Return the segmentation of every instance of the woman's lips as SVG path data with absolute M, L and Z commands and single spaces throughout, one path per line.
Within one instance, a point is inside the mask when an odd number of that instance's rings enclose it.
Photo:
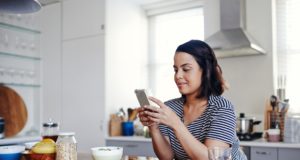
M 177 83 L 178 88 L 181 88 L 187 84 L 185 83 Z

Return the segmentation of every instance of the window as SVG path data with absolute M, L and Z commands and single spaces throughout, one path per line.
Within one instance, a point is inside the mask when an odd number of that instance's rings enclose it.
M 276 0 L 276 12 L 277 24 L 276 29 L 277 27 L 277 45 L 278 77 L 278 81 L 277 88 L 285 88 L 286 92 L 286 98 L 289 99 L 290 106 L 289 110 L 292 112 L 296 112 L 300 113 L 300 103 L 299 94 L 300 84 L 299 86 L 300 78 L 299 70 L 300 66 L 300 47 L 299 43 L 300 29 L 299 31 L 300 25 L 300 21 L 297 19 L 300 14 L 300 0 Z
M 149 38 L 150 36 L 149 61 L 148 67 L 149 73 L 149 87 L 154 95 L 159 98 L 163 100 L 167 100 L 171 98 L 179 97 L 181 96 L 177 88 L 173 78 L 174 73 L 173 68 L 173 57 L 177 46 L 189 40 L 193 39 L 197 39 L 204 40 L 204 29 L 203 10 L 200 6 L 200 8 L 195 8 L 183 10 L 175 12 L 168 13 L 150 16 L 149 19 Z

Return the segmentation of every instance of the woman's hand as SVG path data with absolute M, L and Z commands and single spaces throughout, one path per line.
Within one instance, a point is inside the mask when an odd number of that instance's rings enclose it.
M 145 114 L 146 110 L 146 106 L 142 106 L 144 107 L 140 107 L 137 109 L 139 118 L 141 122 L 144 126 L 151 126 L 156 124 L 149 119 L 147 114 Z
M 160 124 L 160 123 L 168 126 L 172 128 L 176 127 L 180 122 L 180 120 L 176 113 L 159 100 L 153 97 L 149 97 L 149 99 L 155 103 L 160 106 L 160 108 L 152 106 L 145 106 L 143 107 L 144 111 L 143 110 L 143 115 L 145 122 L 149 122 L 151 125 L 156 124 Z

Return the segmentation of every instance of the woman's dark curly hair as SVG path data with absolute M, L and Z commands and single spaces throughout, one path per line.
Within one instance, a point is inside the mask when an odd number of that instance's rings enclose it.
M 184 52 L 189 54 L 193 56 L 198 64 L 202 70 L 202 77 L 201 84 L 197 98 L 201 98 L 207 99 L 211 95 L 220 95 L 224 92 L 225 88 L 225 84 L 224 80 L 222 76 L 222 71 L 220 66 L 219 66 L 215 55 L 214 52 L 210 46 L 204 42 L 199 40 L 192 40 L 180 45 L 176 50 L 176 54 L 179 52 Z M 185 98 L 184 94 L 183 97 Z

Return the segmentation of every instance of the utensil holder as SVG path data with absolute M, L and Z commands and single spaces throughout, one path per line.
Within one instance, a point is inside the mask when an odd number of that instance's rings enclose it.
M 280 141 L 283 141 L 284 133 L 284 128 L 285 114 L 284 112 L 268 111 L 267 112 L 267 119 L 266 117 L 267 122 L 264 122 L 267 124 L 267 128 L 264 128 L 267 130 L 271 128 L 272 119 L 273 120 L 275 119 L 276 122 L 275 122 L 278 126 L 280 130 Z

